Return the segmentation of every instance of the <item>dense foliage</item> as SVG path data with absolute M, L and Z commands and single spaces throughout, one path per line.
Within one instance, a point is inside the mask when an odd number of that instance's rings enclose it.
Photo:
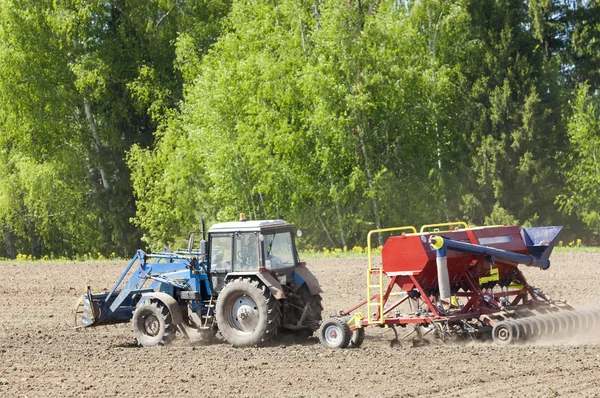
M 0 0 L 0 256 L 14 257 L 17 253 L 70 256 L 90 252 L 129 254 L 144 240 L 148 245 L 170 244 L 198 226 L 198 214 L 210 222 L 234 220 L 241 211 L 255 219 L 284 218 L 305 231 L 301 244 L 312 248 L 363 245 L 367 231 L 374 228 L 459 220 L 477 224 L 516 223 L 527 225 L 561 224 L 569 227 L 566 233 L 596 243 L 600 229 L 600 166 L 596 158 L 600 149 L 600 4 L 582 0 L 255 0 L 251 1 L 121 0 Z

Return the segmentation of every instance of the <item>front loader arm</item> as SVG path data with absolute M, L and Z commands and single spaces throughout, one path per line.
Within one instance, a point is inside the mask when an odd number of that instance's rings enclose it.
M 147 274 L 146 269 L 146 253 L 141 250 L 137 250 L 136 254 L 130 262 L 117 282 L 105 299 L 107 304 L 111 296 L 117 289 L 129 272 L 131 268 L 137 260 L 139 263 L 139 268 L 131 277 L 115 299 L 110 306 L 111 313 L 115 311 L 131 293 L 135 289 L 137 288 L 140 282 L 144 281 Z

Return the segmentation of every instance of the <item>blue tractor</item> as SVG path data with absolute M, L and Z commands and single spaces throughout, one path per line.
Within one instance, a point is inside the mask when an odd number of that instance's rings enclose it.
M 209 340 L 219 332 L 231 344 L 239 347 L 260 345 L 274 337 L 281 328 L 294 331 L 300 335 L 308 336 L 318 329 L 322 318 L 321 290 L 317 280 L 298 257 L 294 237 L 294 227 L 282 220 L 222 222 L 212 226 L 206 238 L 202 221 L 202 238 L 196 248 L 192 233 L 187 248 L 174 252 L 168 249 L 160 253 L 148 254 L 139 249 L 112 289 L 106 293 L 92 294 L 90 286 L 76 304 L 76 328 L 80 329 L 94 326 L 132 322 L 133 336 L 141 346 L 167 345 L 179 334 L 186 338 L 193 334 Z

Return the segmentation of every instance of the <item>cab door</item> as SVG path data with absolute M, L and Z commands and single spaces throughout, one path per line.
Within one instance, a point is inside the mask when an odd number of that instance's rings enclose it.
M 233 234 L 211 234 L 210 239 L 210 266 L 213 289 L 218 293 L 223 288 L 226 275 L 232 271 L 233 257 Z

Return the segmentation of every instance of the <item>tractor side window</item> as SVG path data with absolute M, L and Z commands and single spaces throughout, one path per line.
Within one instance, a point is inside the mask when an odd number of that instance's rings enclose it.
M 232 267 L 232 236 L 213 236 L 211 240 L 211 270 L 222 271 L 231 271 Z
M 287 232 L 283 233 L 269 234 L 265 235 L 263 240 L 266 268 L 273 269 L 295 266 L 295 258 L 293 249 L 291 233 Z
M 235 242 L 234 250 L 235 254 L 234 263 L 234 267 L 235 271 L 242 270 L 253 270 L 258 268 L 258 238 L 257 233 L 240 233 L 235 235 L 234 243 Z

